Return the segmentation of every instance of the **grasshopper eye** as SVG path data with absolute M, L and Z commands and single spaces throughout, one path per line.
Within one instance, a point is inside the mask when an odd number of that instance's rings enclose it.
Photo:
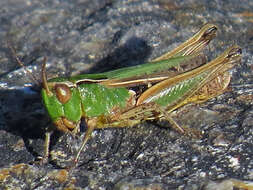
M 68 101 L 71 97 L 72 96 L 70 88 L 67 85 L 63 84 L 56 84 L 55 87 L 56 96 L 59 101 L 64 104 L 67 102 L 68 102 Z

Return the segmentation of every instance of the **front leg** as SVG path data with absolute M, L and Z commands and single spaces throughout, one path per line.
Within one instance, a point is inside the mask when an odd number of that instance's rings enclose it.
M 95 120 L 87 120 L 89 119 L 86 120 L 87 130 L 84 137 L 81 145 L 78 151 L 76 157 L 75 155 L 74 164 L 75 167 L 78 162 L 80 155 L 89 139 L 91 138 L 91 135 L 93 131 L 96 127 L 96 125 L 97 123 L 93 121 Z
M 44 148 L 43 154 L 42 158 L 40 155 L 37 159 L 39 160 L 34 162 L 35 163 L 37 163 L 41 165 L 48 163 L 49 156 L 50 144 L 50 138 L 53 132 L 53 130 L 48 128 L 47 128 L 45 133 Z
M 50 138 L 53 132 L 51 131 L 47 131 L 45 134 L 44 149 L 44 153 L 43 157 L 40 162 L 42 164 L 44 164 L 48 162 L 49 154 L 50 142 Z

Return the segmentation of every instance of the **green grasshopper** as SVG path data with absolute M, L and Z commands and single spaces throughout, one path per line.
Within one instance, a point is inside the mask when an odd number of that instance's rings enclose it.
M 229 84 L 231 76 L 228 71 L 241 59 L 241 49 L 237 46 L 233 46 L 211 62 L 207 63 L 204 55 L 200 52 L 216 35 L 217 27 L 212 24 L 207 24 L 197 33 L 191 38 L 173 50 L 155 59 L 150 63 L 124 68 L 102 73 L 92 74 L 85 74 L 66 78 L 60 77 L 47 80 L 45 68 L 45 64 L 43 64 L 42 73 L 43 86 L 42 91 L 42 99 L 46 109 L 56 128 L 61 131 L 74 134 L 78 132 L 81 119 L 84 120 L 87 126 L 87 130 L 82 143 L 75 158 L 74 162 L 77 163 L 80 155 L 90 137 L 93 130 L 114 127 L 130 127 L 140 123 L 146 120 L 151 120 L 164 119 L 170 122 L 177 131 L 183 134 L 187 134 L 187 128 L 179 126 L 170 116 L 171 112 L 184 105 L 193 102 L 203 102 L 224 92 Z M 49 148 L 51 131 L 46 131 L 45 150 L 43 162 L 47 162 L 49 154 Z

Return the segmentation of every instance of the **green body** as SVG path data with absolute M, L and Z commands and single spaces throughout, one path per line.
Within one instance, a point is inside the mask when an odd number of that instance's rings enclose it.
M 196 55 L 191 55 L 189 56 L 184 56 L 161 61 L 154 63 L 149 63 L 125 68 L 98 74 L 88 74 L 80 75 L 68 78 L 56 78 L 48 80 L 48 84 L 53 83 L 55 84 L 68 82 L 71 87 L 72 96 L 68 102 L 64 104 L 57 99 L 56 95 L 48 96 L 44 88 L 42 91 L 42 98 L 50 117 L 54 121 L 61 117 L 65 117 L 74 122 L 78 122 L 83 117 L 95 117 L 103 115 L 110 115 L 113 108 L 117 107 L 124 109 L 130 96 L 129 91 L 130 87 L 111 87 L 101 84 L 100 80 L 104 81 L 108 79 L 129 80 L 133 78 L 138 78 L 159 77 L 164 76 L 169 77 L 168 73 L 172 70 L 175 75 L 175 68 L 178 68 L 186 64 L 190 61 L 195 61 Z M 176 96 L 172 96 L 168 93 L 155 101 L 163 106 L 167 106 L 169 102 L 172 102 L 184 93 L 186 93 L 195 84 L 189 84 L 187 89 L 182 87 L 181 91 L 177 91 Z M 90 79 L 94 81 L 86 81 Z M 202 64 L 201 62 L 196 64 Z
M 223 60 L 228 66 L 226 58 L 233 49 L 230 48 L 212 62 L 205 64 L 198 62 L 196 68 L 184 66 L 196 59 L 201 59 L 197 55 L 183 56 L 154 63 L 149 63 L 98 74 L 89 74 L 66 78 L 57 78 L 47 81 L 52 95 L 48 95 L 45 89 L 42 89 L 42 95 L 45 106 L 54 123 L 63 118 L 78 125 L 82 117 L 86 119 L 86 122 L 93 118 L 105 118 L 105 120 L 99 120 L 93 121 L 94 128 L 103 128 L 109 125 L 115 126 L 120 125 L 126 126 L 135 124 L 143 120 L 153 119 L 155 117 L 151 106 L 148 110 L 146 105 L 155 104 L 161 110 L 166 110 L 170 112 L 188 102 L 186 100 L 192 96 L 206 84 L 217 77 L 217 73 L 225 68 L 224 72 L 229 69 L 223 66 Z M 67 102 L 61 103 L 54 92 L 54 87 L 59 84 L 65 84 L 70 90 L 71 95 Z M 137 95 L 140 90 L 140 83 L 146 90 L 136 97 L 132 92 Z M 167 75 L 172 69 L 175 76 Z M 144 113 L 141 113 L 142 105 L 144 105 Z M 160 80 L 153 80 L 158 77 Z M 131 81 L 137 81 L 132 84 Z M 124 122 L 123 120 L 119 118 L 125 118 Z M 136 82 L 140 80 L 142 82 Z
M 157 58 L 153 62 L 102 73 L 92 74 L 85 74 L 66 78 L 62 77 L 51 79 L 47 81 L 45 71 L 45 63 L 42 72 L 43 79 L 42 98 L 46 109 L 53 122 L 59 131 L 75 133 L 78 130 L 81 119 L 84 118 L 88 128 L 85 134 L 85 137 L 74 161 L 76 164 L 81 153 L 93 130 L 97 128 L 118 127 L 133 126 L 143 121 L 163 118 L 170 122 L 173 128 L 184 134 L 189 132 L 188 129 L 180 126 L 171 118 L 170 113 L 174 110 L 190 102 L 203 102 L 224 92 L 228 86 L 231 75 L 227 72 L 233 65 L 241 60 L 241 49 L 236 45 L 229 48 L 222 54 L 211 62 L 206 63 L 206 57 L 199 52 L 214 38 L 217 30 L 216 25 L 207 24 L 196 34 L 191 38 L 173 50 Z M 46 132 L 44 161 L 47 161 L 49 150 L 49 142 L 51 131 Z

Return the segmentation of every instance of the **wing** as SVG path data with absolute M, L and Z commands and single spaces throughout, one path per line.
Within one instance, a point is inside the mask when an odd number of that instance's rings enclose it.
M 50 83 L 58 83 L 62 82 L 67 83 L 71 86 L 75 86 L 82 83 L 100 83 L 109 87 L 131 87 L 140 85 L 153 84 L 177 75 L 190 70 L 196 68 L 205 63 L 205 59 L 204 55 L 199 55 L 199 53 L 216 35 L 217 27 L 212 24 L 207 24 L 202 27 L 195 35 L 171 51 L 157 58 L 150 63 L 119 69 L 112 71 L 102 73 L 94 74 L 85 74 L 66 78 L 62 77 L 55 78 L 48 81 Z

